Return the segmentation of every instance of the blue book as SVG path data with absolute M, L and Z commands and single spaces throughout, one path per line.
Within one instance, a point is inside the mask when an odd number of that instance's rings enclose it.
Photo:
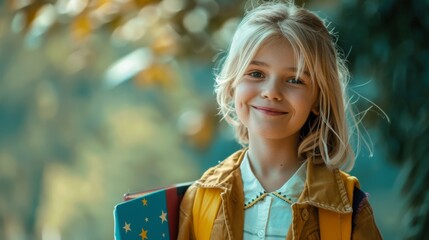
M 125 201 L 115 206 L 114 211 L 114 232 L 115 240 L 134 240 L 139 239 L 143 240 L 148 239 L 148 240 L 171 239 L 177 239 L 180 203 L 183 196 L 187 189 L 193 182 L 189 182 L 143 192 L 125 194 L 124 199 Z

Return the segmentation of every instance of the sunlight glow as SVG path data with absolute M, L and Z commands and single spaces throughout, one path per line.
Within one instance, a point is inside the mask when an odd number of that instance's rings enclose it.
M 146 48 L 141 48 L 136 50 L 124 57 L 115 62 L 107 71 L 105 75 L 105 85 L 109 88 L 113 88 L 125 81 L 131 78 L 141 71 L 147 68 L 152 63 L 153 55 L 151 50 Z
M 88 4 L 88 0 L 58 0 L 56 4 L 57 12 L 60 14 L 66 14 L 70 16 L 75 16 L 82 12 L 87 6 Z

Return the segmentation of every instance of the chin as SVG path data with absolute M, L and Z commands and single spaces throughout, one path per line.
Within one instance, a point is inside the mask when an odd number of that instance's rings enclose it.
M 258 133 L 254 134 L 255 137 L 259 137 L 259 138 L 268 140 L 273 141 L 283 141 L 293 139 L 299 139 L 299 133 L 288 133 L 284 131 L 278 131 L 280 130 L 274 131 L 261 131 Z

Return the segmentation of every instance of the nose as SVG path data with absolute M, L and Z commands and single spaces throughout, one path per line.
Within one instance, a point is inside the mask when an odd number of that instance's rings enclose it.
M 273 101 L 282 101 L 283 98 L 282 93 L 280 90 L 280 86 L 278 86 L 277 82 L 274 78 L 272 79 L 267 79 L 265 83 L 264 85 L 263 83 L 263 88 L 261 91 L 261 97 L 268 100 Z

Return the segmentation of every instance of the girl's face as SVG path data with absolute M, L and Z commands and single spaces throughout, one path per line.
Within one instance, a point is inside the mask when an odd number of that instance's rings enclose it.
M 247 68 L 244 75 L 239 81 L 236 87 L 234 96 L 235 106 L 238 118 L 248 129 L 249 137 L 249 141 L 256 137 L 274 140 L 284 140 L 292 138 L 298 142 L 301 127 L 304 125 L 311 111 L 317 112 L 315 105 L 318 93 L 318 89 L 314 89 L 309 76 L 305 73 L 301 77 L 296 76 L 297 71 L 294 53 L 290 44 L 286 39 L 268 40 L 258 51 Z

